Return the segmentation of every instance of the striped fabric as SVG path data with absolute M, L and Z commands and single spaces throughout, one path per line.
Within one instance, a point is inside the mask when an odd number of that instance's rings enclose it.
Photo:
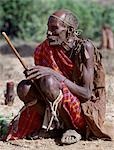
M 34 106 L 31 106 L 27 108 L 21 113 L 19 118 L 16 116 L 11 122 L 9 126 L 9 129 L 7 134 L 4 138 L 3 136 L 3 140 L 8 141 L 8 140 L 12 140 L 21 139 L 29 135 L 35 131 L 39 131 L 38 130 L 41 126 L 41 116 L 39 114 L 37 107 L 37 105 L 32 105 Z
M 73 64 L 71 60 L 65 55 L 62 48 L 58 46 L 59 47 L 53 46 L 49 46 L 47 39 L 46 41 L 45 41 L 40 45 L 37 47 L 34 53 L 35 66 L 36 65 L 40 65 L 50 67 L 59 72 L 60 72 L 68 78 L 70 77 L 71 79 L 73 68 Z
M 63 86 L 63 92 L 64 98 L 63 96 L 63 101 L 62 101 L 64 109 L 66 110 L 70 117 L 73 125 L 75 129 L 80 130 L 80 131 L 84 129 L 85 129 L 86 125 L 84 117 L 82 113 L 79 99 L 70 92 L 68 88 L 64 85 Z

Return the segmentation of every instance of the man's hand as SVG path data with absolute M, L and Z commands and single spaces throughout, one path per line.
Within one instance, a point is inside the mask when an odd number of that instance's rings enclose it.
M 48 67 L 41 66 L 37 65 L 39 66 L 35 66 L 28 69 L 24 71 L 24 73 L 27 79 L 30 80 L 36 80 L 42 77 L 47 75 L 51 75 L 52 73 L 52 69 Z
M 30 80 L 36 80 L 40 78 L 45 76 L 50 75 L 54 76 L 59 82 L 60 80 L 60 82 L 65 80 L 67 78 L 65 77 L 59 73 L 48 67 L 40 66 L 39 65 L 37 66 L 32 67 L 27 70 L 24 71 L 24 73 L 27 79 Z

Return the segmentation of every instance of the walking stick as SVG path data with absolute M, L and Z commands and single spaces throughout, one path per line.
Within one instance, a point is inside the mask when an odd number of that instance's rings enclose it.
M 25 66 L 25 64 L 21 57 L 11 42 L 9 38 L 4 31 L 3 33 L 2 31 L 2 34 L 5 38 L 7 42 L 10 46 L 14 53 L 17 57 L 21 63 L 25 70 L 29 69 L 28 68 L 26 64 Z
M 5 32 L 2 32 L 2 34 L 5 38 L 7 42 L 13 51 L 14 53 L 17 57 L 21 63 L 25 70 L 28 70 L 28 68 L 26 64 L 24 62 L 19 54 L 16 49 L 11 42 L 9 38 Z M 39 92 L 44 99 L 44 96 L 40 89 L 37 85 L 33 80 L 31 80 L 34 85 Z

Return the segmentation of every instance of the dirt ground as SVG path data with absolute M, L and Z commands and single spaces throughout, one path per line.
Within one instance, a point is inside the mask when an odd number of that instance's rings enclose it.
M 18 98 L 16 94 L 15 100 L 13 106 L 8 106 L 3 104 L 4 102 L 4 92 L 6 88 L 6 83 L 9 81 L 13 81 L 15 85 L 15 94 L 16 92 L 16 87 L 19 81 L 23 79 L 24 79 L 23 70 L 24 72 L 24 70 L 20 63 L 14 55 L 11 55 L 8 49 L 6 50 L 7 47 L 1 46 L 0 49 L 0 115 L 9 116 L 13 118 L 18 112 L 23 105 L 23 104 Z M 100 140 L 88 141 L 81 141 L 72 145 L 64 146 L 59 146 L 54 139 L 48 138 L 50 139 L 30 140 L 25 140 L 25 139 L 13 141 L 5 142 L 0 141 L 0 150 L 37 150 L 35 149 L 42 150 L 83 150 L 114 150 L 114 141 L 104 141 Z M 114 51 L 108 51 L 104 50 L 103 53 L 103 61 L 106 72 L 106 80 L 107 100 L 107 101 L 106 122 L 112 125 L 113 127 L 114 123 Z M 33 59 L 33 57 L 31 57 L 32 51 L 33 50 L 30 46 L 29 48 L 24 45 L 26 47 L 20 47 L 23 49 L 19 49 L 19 51 L 22 55 L 25 62 L 28 66 L 34 64 Z M 111 132 L 114 133 L 114 131 Z

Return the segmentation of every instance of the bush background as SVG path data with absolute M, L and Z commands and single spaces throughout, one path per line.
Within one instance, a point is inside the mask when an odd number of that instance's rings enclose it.
M 104 23 L 111 25 L 111 26 L 114 32 L 114 5 L 101 5 L 94 0 L 95 1 L 89 0 L 38 0 L 0 0 L 0 32 L 5 31 L 10 37 L 15 38 L 20 38 L 24 40 L 28 40 L 37 41 L 39 42 L 45 38 L 45 36 L 47 28 L 47 21 L 50 14 L 59 9 L 68 9 L 70 10 L 78 17 L 79 21 L 79 29 L 83 30 L 82 35 L 93 40 L 99 40 L 100 35 L 102 26 Z

